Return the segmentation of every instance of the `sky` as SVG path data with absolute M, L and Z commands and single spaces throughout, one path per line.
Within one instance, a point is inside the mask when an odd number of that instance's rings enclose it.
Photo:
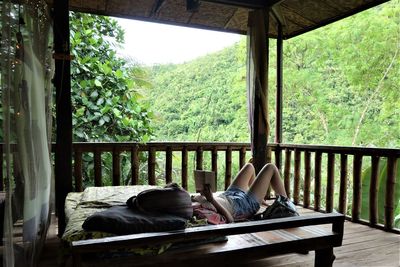
M 182 63 L 207 54 L 213 52 L 218 51 L 226 47 L 231 45 L 240 40 L 241 35 L 228 33 L 174 26 L 163 24 L 116 18 L 120 25 L 125 31 L 125 50 L 120 52 L 123 56 L 127 56 L 132 58 L 139 63 L 147 65 L 174 63 Z

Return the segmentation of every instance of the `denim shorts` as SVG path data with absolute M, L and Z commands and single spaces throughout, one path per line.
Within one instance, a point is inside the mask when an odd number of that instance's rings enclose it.
M 230 186 L 227 191 L 223 192 L 222 195 L 225 196 L 232 206 L 233 213 L 233 217 L 235 220 L 246 219 L 254 215 L 259 209 L 260 205 L 255 195 L 250 192 L 247 193 L 240 188 L 236 186 Z

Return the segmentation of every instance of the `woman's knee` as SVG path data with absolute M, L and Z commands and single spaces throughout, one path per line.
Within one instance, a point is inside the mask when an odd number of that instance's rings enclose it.
M 261 170 L 260 173 L 269 172 L 273 173 L 272 174 L 276 172 L 280 172 L 279 171 L 275 164 L 271 163 L 267 163 Z

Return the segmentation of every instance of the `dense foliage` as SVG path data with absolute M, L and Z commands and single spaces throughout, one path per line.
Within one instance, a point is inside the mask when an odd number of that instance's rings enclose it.
M 400 147 L 400 60 L 400 6 L 394 0 L 388 3 L 320 29 L 284 42 L 284 99 L 283 124 L 284 142 L 293 143 L 392 147 Z M 157 140 L 170 140 L 249 141 L 247 121 L 245 81 L 245 60 L 246 42 L 244 38 L 240 43 L 221 51 L 184 64 L 153 67 L 152 71 L 154 88 L 149 96 L 157 110 L 158 119 L 155 124 L 155 135 Z M 270 86 L 271 142 L 273 139 L 276 66 L 275 42 L 271 40 L 270 71 Z
M 75 58 L 72 62 L 72 97 L 74 137 L 74 141 L 149 141 L 151 134 L 150 117 L 147 104 L 139 101 L 140 97 L 137 89 L 146 84 L 142 79 L 145 74 L 141 67 L 130 64 L 116 54 L 116 47 L 124 41 L 124 32 L 114 19 L 107 17 L 76 13 L 71 13 L 71 51 Z

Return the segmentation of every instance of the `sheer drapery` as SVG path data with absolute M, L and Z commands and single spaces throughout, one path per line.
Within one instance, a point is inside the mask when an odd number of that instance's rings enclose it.
M 39 0 L 24 0 L 19 2 L 11 1 L 1 1 L 1 56 L 2 60 L 1 71 L 2 108 L 4 152 L 6 161 L 5 176 L 5 189 L 6 193 L 4 223 L 4 247 L 3 262 L 4 266 L 35 266 L 44 241 L 49 223 L 50 213 L 49 208 L 51 184 L 50 142 L 51 136 L 51 111 L 52 89 L 51 80 L 53 73 L 50 42 L 51 30 L 51 23 L 46 3 Z
M 268 75 L 268 50 L 267 27 L 265 15 L 267 11 L 263 10 L 256 10 L 249 13 L 247 37 L 247 86 L 248 120 L 251 134 L 252 146 L 252 151 L 254 151 L 254 135 L 255 121 L 254 114 L 258 111 L 259 132 L 255 134 L 264 135 L 268 139 L 269 131 L 268 104 L 267 105 L 268 93 Z M 255 107 L 256 102 L 261 106 Z

